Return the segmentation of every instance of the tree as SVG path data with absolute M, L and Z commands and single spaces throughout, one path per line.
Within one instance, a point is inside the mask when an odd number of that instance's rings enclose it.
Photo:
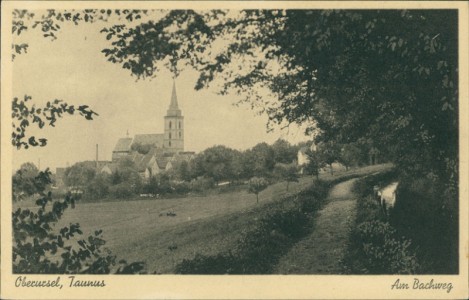
M 176 173 L 179 179 L 185 181 L 190 182 L 193 177 L 192 178 L 192 174 L 189 162 L 185 160 L 182 160 L 176 167 Z
M 162 174 L 157 174 L 156 179 L 158 183 L 158 189 L 160 193 L 164 194 L 168 194 L 172 192 L 173 190 L 171 183 L 170 178 L 167 173 L 160 173 Z
M 13 201 L 22 200 L 24 196 L 29 196 L 33 195 L 38 192 L 36 181 L 36 178 L 39 173 L 39 171 L 35 165 L 30 162 L 28 162 L 21 165 L 20 169 L 16 171 L 12 178 L 13 192 Z
M 27 149 L 30 147 L 44 147 L 47 143 L 47 139 L 43 138 L 37 138 L 34 136 L 28 136 L 27 131 L 28 127 L 35 124 L 41 129 L 47 125 L 55 128 L 55 124 L 64 114 L 73 115 L 77 112 L 87 120 L 92 120 L 94 116 L 99 115 L 86 105 L 81 105 L 77 107 L 68 104 L 62 100 L 56 99 L 51 102 L 50 101 L 43 107 L 39 107 L 35 104 L 31 104 L 32 96 L 25 95 L 23 101 L 16 97 L 13 98 L 12 107 L 13 126 L 12 139 L 12 145 L 19 149 L 23 148 Z
M 261 177 L 254 177 L 249 180 L 249 191 L 250 193 L 254 193 L 256 196 L 256 203 L 260 202 L 259 201 L 259 193 L 268 187 L 269 183 L 265 178 Z
M 146 144 L 137 143 L 133 143 L 131 146 L 131 150 L 136 151 L 141 154 L 147 154 L 151 149 L 152 145 Z
M 306 174 L 310 174 L 317 177 L 315 178 L 319 180 L 319 170 L 324 166 L 324 162 L 322 161 L 318 152 L 314 152 L 309 149 L 305 152 L 308 157 L 308 162 L 306 165 L 304 171 L 305 169 Z
M 245 173 L 245 168 L 243 164 L 244 160 L 244 152 L 238 151 L 234 151 L 233 154 L 231 167 L 232 167 L 233 178 L 237 179 L 238 180 L 244 178 L 246 178 Z
M 105 22 L 112 17 L 129 22 L 139 19 L 148 12 L 145 10 L 97 10 L 87 9 L 79 11 L 73 10 L 59 10 L 49 9 L 44 13 L 34 12 L 22 9 L 14 9 L 12 12 L 12 31 L 13 37 L 12 50 L 12 60 L 14 61 L 17 56 L 26 54 L 29 47 L 28 42 L 20 42 L 16 40 L 23 33 L 27 31 L 38 31 L 45 39 L 56 40 L 63 23 L 73 23 L 76 25 L 83 22 L 90 23 L 97 21 L 101 21 Z M 39 107 L 35 104 L 28 102 L 33 98 L 29 95 L 24 95 L 23 100 L 15 96 L 12 101 L 13 121 L 12 143 L 17 149 L 33 147 L 45 147 L 47 143 L 47 138 L 36 138 L 36 136 L 28 135 L 27 130 L 29 126 L 36 124 L 41 130 L 45 126 L 55 127 L 56 122 L 65 115 L 73 115 L 78 114 L 82 116 L 87 120 L 92 120 L 94 116 L 99 116 L 87 105 L 70 105 L 59 98 L 49 101 L 44 107 Z M 120 31 L 122 25 L 111 28 L 111 32 Z
M 112 176 L 111 181 L 113 182 L 117 182 L 117 184 L 121 184 L 120 189 L 129 191 L 129 193 L 125 193 L 129 196 L 132 194 L 138 193 L 141 189 L 142 185 L 142 179 L 138 172 L 134 161 L 127 157 L 119 160 L 117 168 L 115 175 Z
M 94 180 L 96 173 L 96 169 L 92 162 L 78 162 L 70 167 L 66 168 L 64 174 L 64 183 L 69 187 L 79 187 L 83 188 L 87 186 Z
M 334 140 L 343 145 L 365 137 L 389 150 L 391 159 L 404 171 L 424 174 L 432 171 L 443 180 L 457 177 L 455 168 L 451 167 L 457 161 L 458 127 L 457 10 L 247 10 L 228 17 L 224 11 L 171 11 L 156 22 L 146 23 L 127 29 L 124 34 L 112 34 L 113 46 L 102 51 L 109 60 L 120 63 L 134 74 L 142 78 L 154 75 L 159 61 L 179 61 L 170 66 L 177 73 L 186 61 L 201 74 L 196 84 L 197 89 L 207 87 L 216 77 L 224 80 L 225 84 L 221 92 L 236 91 L 246 95 L 246 100 L 268 114 L 271 122 L 304 123 L 309 124 L 308 132 L 317 131 L 324 141 Z M 269 88 L 280 102 L 263 100 L 254 93 L 260 86 Z M 222 39 L 229 40 L 221 47 L 211 47 Z M 152 51 L 139 51 L 143 47 L 149 47 Z M 244 64 L 236 71 L 241 60 Z
M 288 192 L 290 182 L 298 182 L 299 180 L 298 170 L 297 166 L 293 165 L 294 164 L 289 165 L 281 164 L 277 164 L 275 167 L 274 172 L 277 176 L 279 178 L 286 181 L 287 183 L 286 189 Z
M 251 149 L 245 151 L 244 155 L 245 159 L 244 163 L 245 173 L 248 177 L 255 176 L 261 176 L 266 177 L 270 177 L 275 165 L 274 151 L 267 143 L 263 142 L 256 145 Z
M 166 11 L 162 17 L 133 26 L 115 25 L 102 29 L 111 44 L 103 53 L 111 63 L 117 63 L 139 78 L 155 76 L 163 62 L 177 75 L 185 65 L 192 66 L 199 74 L 195 89 L 207 88 L 216 77 L 225 82 L 220 93 L 239 92 L 246 96 L 244 100 L 268 115 L 270 122 L 307 124 L 309 133 L 316 133 L 318 141 L 345 144 L 367 139 L 388 155 L 402 173 L 414 176 L 432 176 L 444 183 L 453 202 L 457 205 L 459 159 L 458 154 L 458 10 L 246 10 L 233 14 L 218 10 L 197 12 L 189 10 Z M 37 25 L 55 38 L 56 20 L 91 20 L 96 14 L 111 14 L 106 11 L 89 10 L 76 14 L 52 11 Z M 26 26 L 22 22 L 29 14 L 20 12 L 23 17 L 14 18 L 14 33 L 19 34 Z M 269 88 L 276 101 L 259 97 L 256 93 L 259 87 Z M 21 53 L 27 48 L 19 44 L 15 51 Z M 255 163 L 255 155 L 246 160 Z M 32 144 L 43 144 L 33 139 Z
M 352 143 L 348 144 L 346 144 L 342 146 L 340 153 L 339 161 L 345 166 L 347 170 L 350 166 L 359 164 L 361 156 L 361 152 L 359 148 L 359 147 Z
M 85 194 L 91 199 L 101 199 L 106 197 L 109 193 L 109 188 L 111 184 L 109 175 L 105 173 L 97 173 L 93 179 L 85 188 Z
M 319 144 L 317 148 L 317 153 L 319 160 L 330 166 L 330 172 L 332 176 L 333 174 L 333 168 L 332 164 L 340 159 L 340 148 L 338 144 L 333 141 L 328 141 L 330 142 L 324 142 Z
M 442 180 L 457 178 L 458 123 L 458 75 L 457 10 L 243 10 L 236 14 L 218 10 L 195 11 L 189 10 L 176 10 L 164 12 L 147 22 L 131 22 L 149 11 L 122 10 L 87 10 L 75 12 L 49 10 L 47 14 L 31 22 L 44 31 L 46 37 L 55 38 L 59 22 L 92 22 L 118 15 L 132 23 L 108 26 L 102 30 L 112 45 L 102 51 L 111 63 L 118 63 L 140 78 L 151 77 L 157 73 L 162 62 L 177 75 L 188 64 L 200 73 L 195 89 L 207 87 L 217 77 L 225 81 L 221 93 L 236 91 L 246 96 L 245 100 L 268 114 L 270 122 L 309 124 L 307 132 L 317 132 L 324 141 L 334 140 L 342 145 L 366 138 L 388 150 L 389 156 L 403 171 L 423 174 L 432 172 Z M 25 22 L 35 17 L 26 11 L 17 11 L 14 15 L 14 34 L 32 27 Z M 279 101 L 270 101 L 256 95 L 257 87 L 267 87 Z M 17 45 L 20 53 L 24 47 Z
M 147 183 L 143 185 L 142 189 L 144 194 L 153 194 L 155 195 L 160 193 L 160 189 L 158 181 L 156 177 L 157 176 L 151 176 Z
M 290 144 L 287 140 L 279 139 L 273 143 L 271 147 L 274 153 L 274 158 L 276 163 L 281 163 L 288 164 L 295 160 L 297 155 L 298 149 Z
M 202 152 L 197 155 L 195 163 L 198 169 L 198 173 L 207 177 L 213 178 L 217 184 L 219 182 L 222 180 L 229 180 L 233 179 L 234 175 L 233 168 L 233 158 L 235 155 L 236 151 L 227 147 L 220 145 L 208 148 Z

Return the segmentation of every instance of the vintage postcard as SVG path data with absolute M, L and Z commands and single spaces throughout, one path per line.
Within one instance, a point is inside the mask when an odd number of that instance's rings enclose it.
M 359 1 L 3 1 L 1 13 L 1 299 L 468 299 L 468 146 L 468 79 L 469 3 L 462 1 Z

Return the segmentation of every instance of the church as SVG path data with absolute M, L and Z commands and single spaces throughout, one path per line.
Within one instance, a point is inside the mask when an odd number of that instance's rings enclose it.
M 172 92 L 169 107 L 164 118 L 164 133 L 136 134 L 133 138 L 128 136 L 117 141 L 112 153 L 112 162 L 101 169 L 101 172 L 111 174 L 117 169 L 118 163 L 121 159 L 127 158 L 133 161 L 138 171 L 143 178 L 148 178 L 161 172 L 170 170 L 177 164 L 183 160 L 188 161 L 194 157 L 195 152 L 188 151 L 184 151 L 184 118 L 181 110 L 178 105 L 175 82 L 173 82 Z

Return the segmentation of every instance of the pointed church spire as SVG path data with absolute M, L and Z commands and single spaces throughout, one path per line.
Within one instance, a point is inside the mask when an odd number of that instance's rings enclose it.
M 170 105 L 167 111 L 167 116 L 181 116 L 181 110 L 179 109 L 178 104 L 176 92 L 175 80 L 173 78 L 173 85 L 171 99 Z
M 179 109 L 178 107 L 176 91 L 175 81 L 173 78 L 173 86 L 172 90 L 171 101 L 169 109 Z

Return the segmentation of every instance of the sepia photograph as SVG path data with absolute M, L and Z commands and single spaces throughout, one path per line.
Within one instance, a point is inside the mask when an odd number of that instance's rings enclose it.
M 404 298 L 463 299 L 468 296 L 467 125 L 467 52 L 467 2 L 405 4 L 369 2 L 367 7 L 337 2 L 152 2 L 42 2 L 8 1 L 2 4 L 2 98 L 1 103 L 2 157 L 2 299 L 94 299 L 223 299 Z

